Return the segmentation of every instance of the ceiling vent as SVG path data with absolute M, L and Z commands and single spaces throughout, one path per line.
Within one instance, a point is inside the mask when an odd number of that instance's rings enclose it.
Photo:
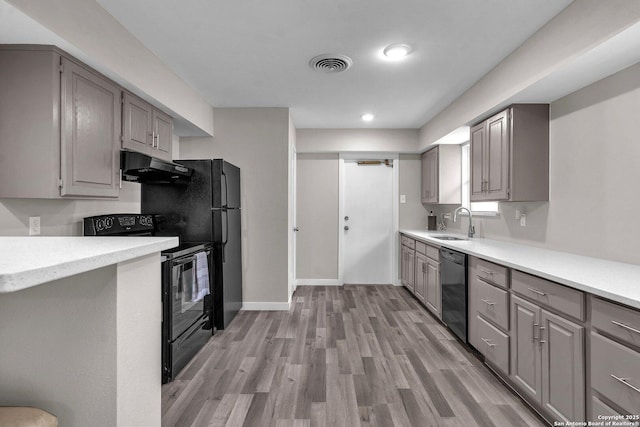
M 325 54 L 314 57 L 310 60 L 309 65 L 313 70 L 325 73 L 336 73 L 344 71 L 351 67 L 352 61 L 350 58 L 344 55 L 336 54 Z

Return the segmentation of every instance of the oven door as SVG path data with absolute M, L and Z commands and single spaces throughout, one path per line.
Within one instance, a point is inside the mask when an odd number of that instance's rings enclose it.
M 193 325 L 174 341 L 168 344 L 168 349 L 169 353 L 164 365 L 162 383 L 166 383 L 173 380 L 207 342 L 211 337 L 211 318 L 203 316 Z
M 211 250 L 205 250 L 167 261 L 168 265 L 165 271 L 168 276 L 168 283 L 164 283 L 166 287 L 165 299 L 163 302 L 166 307 L 169 323 L 167 341 L 174 341 L 204 316 L 209 320 L 211 316 L 210 275 L 211 257 Z M 200 265 L 203 261 L 207 265 Z

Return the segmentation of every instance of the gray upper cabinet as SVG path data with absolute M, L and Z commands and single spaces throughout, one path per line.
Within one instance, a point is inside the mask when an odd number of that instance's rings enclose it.
M 63 57 L 62 61 L 61 86 L 62 97 L 61 138 L 61 171 L 62 175 L 61 196 L 82 196 L 115 197 L 119 196 L 119 146 L 118 141 L 121 127 L 120 116 L 120 90 L 118 86 Z
M 473 126 L 470 131 L 471 151 L 471 201 L 548 201 L 549 173 L 549 108 L 547 104 L 514 104 L 505 110 Z
M 122 144 L 122 148 L 150 155 L 153 135 L 151 130 L 152 122 L 153 106 L 126 92 L 123 95 L 123 108 L 122 133 L 123 139 Z
M 150 156 L 166 160 L 171 160 L 172 152 L 173 121 L 171 117 L 156 109 L 150 104 L 135 96 L 125 92 L 123 98 L 122 141 L 122 148 L 143 153 Z
M 155 140 L 153 156 L 156 157 L 167 160 L 171 160 L 172 156 L 173 121 L 171 117 L 164 113 L 158 110 L 154 110 L 153 115 L 153 131 L 155 136 Z
M 461 149 L 459 145 L 440 145 L 425 152 L 422 156 L 422 192 L 421 199 L 422 203 L 437 204 L 457 204 L 461 203 Z
M 118 197 L 119 192 L 119 155 L 121 119 L 120 89 L 114 83 L 76 61 L 62 51 L 51 46 L 27 45 L 2 45 L 0 50 L 0 140 L 3 144 L 0 159 L 0 197 L 13 198 L 86 198 Z

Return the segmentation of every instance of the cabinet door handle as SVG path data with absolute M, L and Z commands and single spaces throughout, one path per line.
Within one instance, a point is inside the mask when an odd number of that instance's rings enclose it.
M 542 344 L 546 343 L 547 341 L 542 339 L 544 330 L 547 329 L 543 326 L 540 326 L 539 328 L 540 332 L 539 343 Z
M 489 347 L 493 347 L 497 344 L 491 343 L 488 339 L 482 338 L 480 339 L 485 342 Z
M 422 266 L 422 273 L 426 273 L 426 264 L 423 263 Z
M 494 306 L 496 304 L 490 301 L 491 300 L 482 299 L 481 300 L 481 301 L 490 306 Z
M 628 382 L 629 378 L 621 378 L 611 374 L 611 377 L 627 386 L 628 387 L 637 392 L 640 393 L 640 388 L 637 387 Z
M 533 288 L 526 288 L 530 291 L 538 295 L 542 296 L 546 296 L 548 294 Z
M 540 338 L 539 336 L 536 336 L 536 327 L 539 327 L 539 324 L 537 323 L 532 323 L 532 342 L 534 342 Z
M 613 320 L 611 321 L 613 324 L 631 331 L 636 333 L 639 334 L 640 334 L 640 330 L 634 328 L 622 323 Z

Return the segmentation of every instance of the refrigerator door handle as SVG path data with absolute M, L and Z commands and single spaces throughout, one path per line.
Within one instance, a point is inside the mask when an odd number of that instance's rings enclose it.
M 229 229 L 228 212 L 226 209 L 224 209 L 221 211 L 224 216 L 224 227 L 225 233 L 222 239 L 222 263 L 226 262 L 225 253 L 225 247 L 228 242 Z
M 228 179 L 223 170 L 222 172 L 222 178 L 224 178 L 224 197 L 221 201 L 221 206 L 225 208 L 228 207 Z

